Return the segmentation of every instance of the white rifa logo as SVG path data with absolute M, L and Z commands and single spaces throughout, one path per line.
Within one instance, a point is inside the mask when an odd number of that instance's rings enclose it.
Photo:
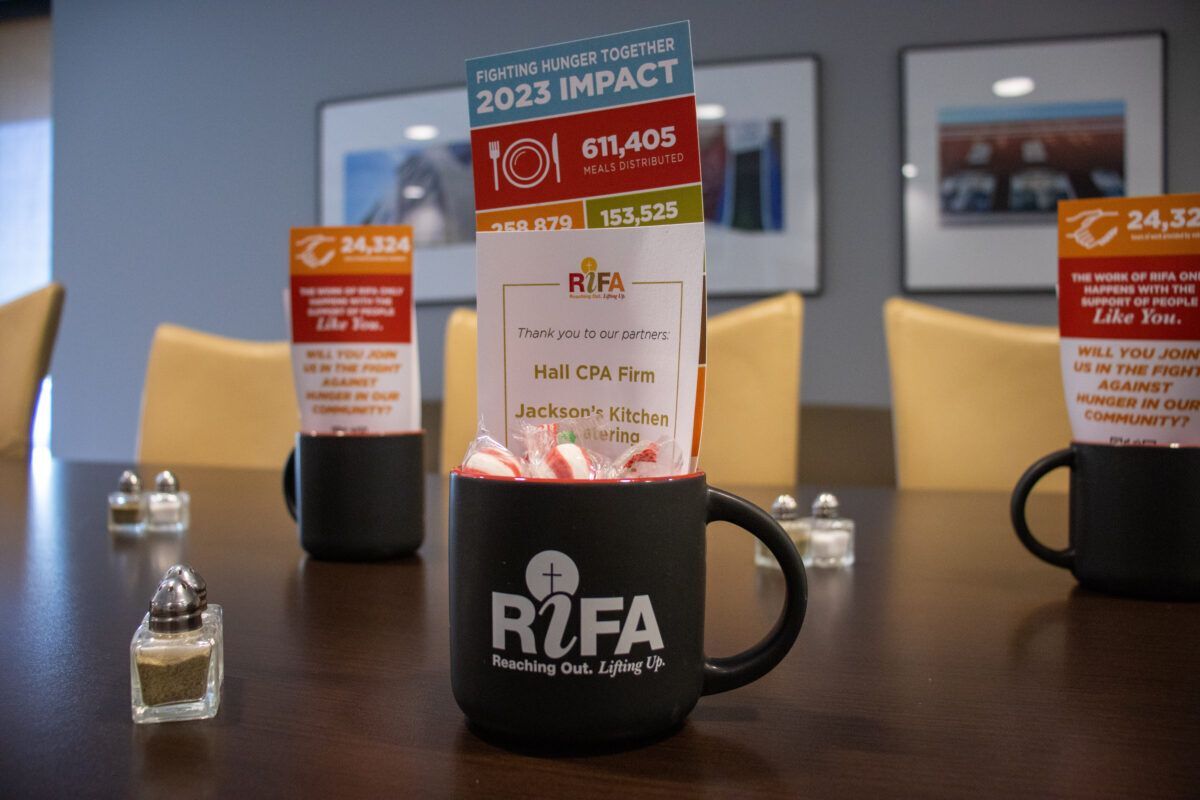
M 580 614 L 578 635 L 568 635 L 568 628 L 579 582 L 579 570 L 572 559 L 561 551 L 547 550 L 535 555 L 526 567 L 525 577 L 530 596 L 539 601 L 538 605 L 524 595 L 500 592 L 492 592 L 492 644 L 494 649 L 504 651 L 510 640 L 509 634 L 515 634 L 522 653 L 535 656 L 539 652 L 533 627 L 536 619 L 549 615 L 540 653 L 555 659 L 565 656 L 578 645 L 580 656 L 597 656 L 600 636 L 618 636 L 612 655 L 628 655 L 635 644 L 646 643 L 651 651 L 660 650 L 664 645 L 649 594 L 635 595 L 626 610 L 624 597 L 578 597 Z M 622 612 L 625 618 L 601 618 L 601 614 Z
M 330 246 L 336 242 L 336 237 L 320 234 L 311 234 L 296 241 L 299 251 L 295 257 L 309 268 L 314 269 L 324 266 L 330 262 L 336 254 L 336 248 Z

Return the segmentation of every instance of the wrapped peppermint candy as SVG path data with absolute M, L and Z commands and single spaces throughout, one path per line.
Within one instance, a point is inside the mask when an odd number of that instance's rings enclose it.
M 603 418 L 598 415 L 594 417 L 586 417 L 536 425 L 525 424 L 515 435 L 515 439 L 523 444 L 528 476 L 535 478 L 567 480 L 587 480 L 603 477 L 610 471 L 610 466 L 606 459 L 584 446 L 583 442 L 599 440 L 598 433 L 603 426 Z
M 496 441 L 481 429 L 481 433 L 472 442 L 468 449 L 461 468 L 464 473 L 489 476 L 520 477 L 525 476 L 525 468 L 521 460 L 505 447 Z
M 558 443 L 560 427 L 557 422 L 538 424 L 523 424 L 512 436 L 520 449 L 527 464 L 533 464 L 541 461 Z
M 669 437 L 632 445 L 613 462 L 585 446 L 584 442 L 605 441 L 604 417 L 598 416 L 532 425 L 526 424 L 512 434 L 521 457 L 492 438 L 481 424 L 477 437 L 468 449 L 462 468 L 463 473 L 484 476 L 517 477 L 557 480 L 627 479 L 666 477 L 687 474 L 688 454 Z
M 594 478 L 604 470 L 605 465 L 597 455 L 577 444 L 577 435 L 572 431 L 560 431 L 556 438 L 556 442 L 543 452 L 539 452 L 536 460 L 531 458 L 529 475 L 534 478 L 588 480 Z
M 683 453 L 673 440 L 667 436 L 648 443 L 639 443 L 630 447 L 612 463 L 609 477 L 620 479 L 664 477 L 674 475 L 681 475 L 686 473 L 687 454 Z

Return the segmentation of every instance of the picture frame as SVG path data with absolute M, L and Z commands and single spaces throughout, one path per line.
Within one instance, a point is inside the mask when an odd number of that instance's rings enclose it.
M 901 139 L 901 283 L 906 292 L 1053 292 L 1057 273 L 1056 200 L 1079 197 L 1161 194 L 1166 191 L 1165 92 L 1165 34 L 1155 31 L 1113 35 L 904 48 L 900 53 Z
M 398 222 L 413 225 L 418 268 L 414 272 L 414 301 L 418 303 L 473 302 L 475 294 L 474 230 L 474 191 L 470 160 L 468 106 L 465 85 L 417 91 L 359 97 L 323 102 L 318 109 L 317 219 L 322 226 Z
M 821 232 L 819 112 L 819 60 L 812 54 L 705 64 L 694 69 L 705 201 L 708 296 L 713 297 L 755 296 L 793 290 L 812 296 L 821 291 Z M 719 143 L 713 127 L 724 124 L 724 158 L 713 158 Z M 745 179 L 728 180 L 748 161 L 752 174 L 747 193 Z M 776 168 L 777 176 L 763 182 L 761 172 Z M 740 200 L 754 194 L 755 180 L 760 190 L 747 206 Z M 714 107 L 720 107 L 724 114 L 717 118 Z M 756 139 L 767 145 L 756 148 Z M 756 149 L 766 154 L 754 157 Z
M 808 55 L 702 65 L 694 69 L 698 109 L 710 118 L 700 120 L 702 158 L 717 166 L 705 172 L 706 211 L 713 212 L 706 231 L 709 296 L 730 297 L 794 290 L 811 295 L 820 291 L 820 215 L 818 119 L 818 60 Z M 474 301 L 474 197 L 470 163 L 468 103 L 464 86 L 325 101 L 318 108 L 317 217 L 320 225 L 400 223 L 413 225 L 419 265 L 414 277 L 414 299 L 418 304 Z

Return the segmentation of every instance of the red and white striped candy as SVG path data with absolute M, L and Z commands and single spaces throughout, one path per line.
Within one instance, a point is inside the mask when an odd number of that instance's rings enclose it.
M 655 476 L 660 472 L 659 455 L 659 447 L 656 442 L 652 442 L 634 453 L 623 463 L 623 477 L 636 477 Z
M 463 470 L 486 475 L 512 477 L 521 477 L 523 472 L 520 462 L 508 451 L 490 447 L 480 449 L 470 456 L 463 466 Z
M 588 453 L 575 443 L 562 443 L 554 446 L 547 454 L 543 461 L 534 467 L 534 477 L 562 479 L 592 479 L 593 466 L 592 461 Z

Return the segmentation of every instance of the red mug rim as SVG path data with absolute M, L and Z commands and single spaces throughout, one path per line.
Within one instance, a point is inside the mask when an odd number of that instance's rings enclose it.
M 694 479 L 698 477 L 704 477 L 705 473 L 701 470 L 679 475 L 648 477 L 614 478 L 599 479 L 549 478 L 539 478 L 520 476 L 489 475 L 473 471 L 466 471 L 459 467 L 452 469 L 450 474 L 465 478 L 516 483 L 528 483 L 540 485 L 553 484 L 578 485 L 591 485 L 600 484 L 604 485 L 625 484 L 655 484 Z
M 423 428 L 414 430 L 402 431 L 376 432 L 371 431 L 365 432 L 332 432 L 298 431 L 298 435 L 309 438 L 373 438 L 398 437 L 424 435 L 425 431 Z

